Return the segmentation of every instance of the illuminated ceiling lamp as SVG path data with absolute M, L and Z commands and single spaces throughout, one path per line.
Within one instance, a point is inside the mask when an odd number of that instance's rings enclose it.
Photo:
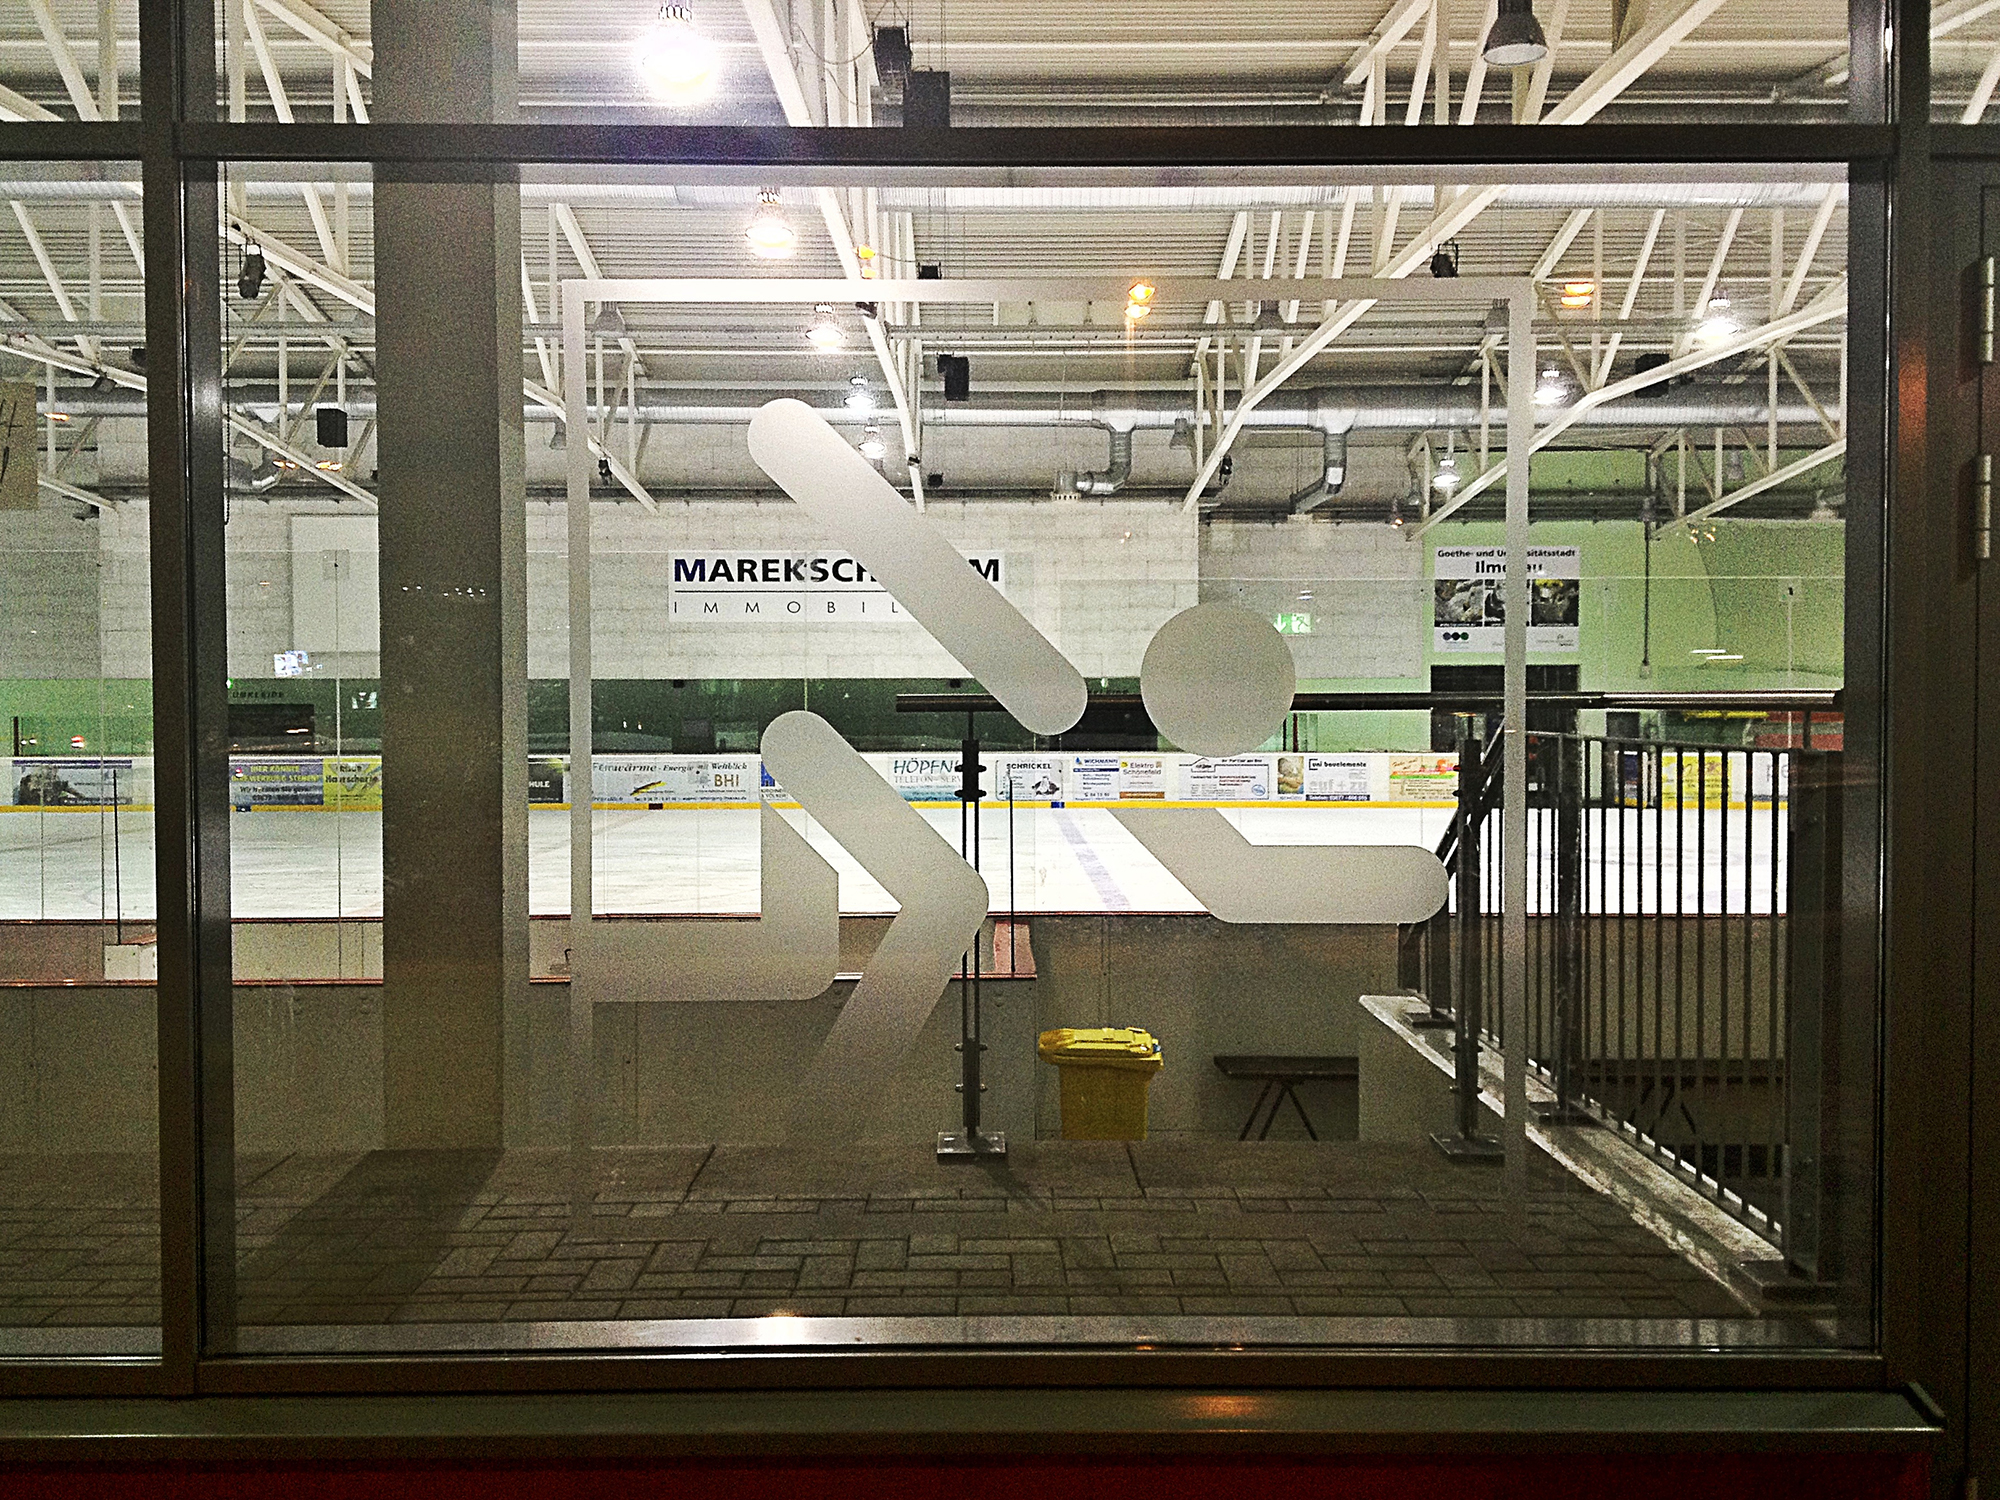
M 1125 310 L 1125 316 L 1128 321 L 1137 321 L 1149 315 L 1158 290 L 1151 282 L 1141 279 L 1135 281 L 1128 290 L 1128 304 Z
M 865 428 L 858 449 L 863 456 L 873 461 L 879 461 L 885 457 L 887 448 L 879 427 L 872 425 Z
M 843 403 L 847 409 L 859 412 L 870 412 L 876 409 L 876 400 L 864 375 L 856 375 L 850 378 L 849 388 Z
M 1562 404 L 1567 398 L 1568 388 L 1560 369 L 1552 365 L 1542 371 L 1539 383 L 1534 394 L 1534 403 L 1545 406 Z
M 1514 68 L 1539 62 L 1548 54 L 1548 45 L 1542 28 L 1533 13 L 1531 0 L 1498 0 L 1495 19 L 1487 34 L 1482 51 L 1483 58 L 1489 66 Z
M 716 50 L 713 43 L 694 29 L 692 7 L 683 3 L 661 4 L 656 21 L 639 40 L 635 52 L 635 65 L 653 96 L 672 105 L 687 105 L 700 102 L 713 94 L 716 82 Z
M 759 191 L 757 208 L 745 229 L 746 241 L 752 254 L 764 259 L 784 259 L 796 253 L 798 234 L 782 210 L 777 188 L 766 188 Z
M 1597 289 L 1596 282 L 1588 279 L 1574 279 L 1563 282 L 1559 300 L 1562 308 L 1583 309 L 1591 307 L 1594 301 Z
M 1731 302 L 1725 290 L 1719 287 L 1707 303 L 1705 316 L 1693 333 L 1696 344 L 1711 346 L 1724 342 L 1739 330 L 1739 325 L 1731 310 Z
M 1438 463 L 1431 481 L 1433 488 L 1447 495 L 1459 485 L 1461 478 L 1455 454 L 1447 453 Z
M 824 352 L 834 352 L 844 347 L 846 340 L 845 334 L 834 314 L 832 303 L 821 303 L 816 305 L 813 317 L 806 329 L 806 339 L 814 347 Z

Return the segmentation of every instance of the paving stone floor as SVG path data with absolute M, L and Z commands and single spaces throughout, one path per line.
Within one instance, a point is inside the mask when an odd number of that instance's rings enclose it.
M 1510 1194 L 1500 1171 L 1445 1163 L 1427 1143 L 1019 1142 L 1005 1163 L 939 1165 L 922 1146 L 815 1150 L 733 1145 L 595 1152 L 588 1195 L 567 1152 L 396 1152 L 247 1159 L 238 1162 L 239 1309 L 245 1326 L 811 1316 L 1191 1316 L 1742 1319 L 1742 1307 L 1608 1201 L 1539 1159 L 1525 1200 Z M 136 1158 L 0 1158 L 0 1326 L 145 1323 L 157 1319 L 156 1208 L 149 1163 Z

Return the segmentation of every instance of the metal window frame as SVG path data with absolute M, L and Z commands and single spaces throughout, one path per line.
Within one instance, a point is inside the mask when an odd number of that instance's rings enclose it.
M 874 129 L 229 124 L 215 120 L 214 16 L 208 0 L 141 0 L 141 117 L 111 124 L 29 123 L 0 127 L 0 160 L 139 160 L 145 185 L 149 421 L 161 970 L 158 990 L 163 1341 L 160 1359 L 0 1361 L 0 1393 L 67 1394 L 1135 1385 L 1878 1389 L 1939 1374 L 1955 1347 L 1950 1314 L 1927 1297 L 1926 1202 L 1936 1177 L 1919 1152 L 1952 1134 L 1926 1081 L 1923 933 L 1923 857 L 1938 815 L 1890 780 L 1919 750 L 1917 725 L 1955 705 L 1923 672 L 1920 585 L 1951 538 L 1921 524 L 1928 498 L 1924 375 L 1945 335 L 1920 255 L 1933 213 L 1932 158 L 2000 163 L 2000 127 L 1934 127 L 1929 122 L 1929 0 L 1851 0 L 1853 124 L 1818 126 L 1341 127 Z M 1859 930 L 1845 994 L 1875 1012 L 1855 1046 L 1867 1058 L 1878 1108 L 1856 1124 L 1873 1135 L 1877 1210 L 1871 1234 L 1879 1333 L 1874 1351 L 1715 1354 L 1381 1349 L 1243 1352 L 1038 1350 L 803 1354 L 214 1358 L 209 1330 L 229 1322 L 202 1267 L 230 1259 L 231 1053 L 224 595 L 222 591 L 220 297 L 215 222 L 222 162 L 427 164 L 443 175 L 507 164 L 589 167 L 638 163 L 741 182 L 880 180 L 890 172 L 967 182 L 987 175 L 1072 181 L 1142 170 L 1486 169 L 1711 168 L 1717 163 L 1840 164 L 1850 173 L 1851 411 L 1850 491 L 1881 502 L 1850 508 L 1849 556 L 1880 558 L 1878 568 L 1849 570 L 1847 659 L 1873 668 L 1849 688 L 1849 753 L 1869 772 L 1849 794 L 1848 827 L 1860 835 L 1847 875 L 1849 922 Z

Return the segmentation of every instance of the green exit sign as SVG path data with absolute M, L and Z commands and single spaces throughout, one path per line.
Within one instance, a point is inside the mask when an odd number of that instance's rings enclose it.
M 1292 635 L 1308 635 L 1313 633 L 1313 618 L 1311 614 L 1302 612 L 1286 613 L 1281 612 L 1272 616 L 1272 623 L 1281 634 Z

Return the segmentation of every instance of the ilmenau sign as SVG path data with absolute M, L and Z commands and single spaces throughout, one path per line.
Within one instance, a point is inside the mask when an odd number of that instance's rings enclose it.
M 872 574 L 850 554 L 842 552 L 743 551 L 670 553 L 669 616 L 676 623 L 801 623 L 811 621 L 915 623 Z M 1004 587 L 1001 553 L 978 553 L 965 558 L 969 565 L 997 587 Z

